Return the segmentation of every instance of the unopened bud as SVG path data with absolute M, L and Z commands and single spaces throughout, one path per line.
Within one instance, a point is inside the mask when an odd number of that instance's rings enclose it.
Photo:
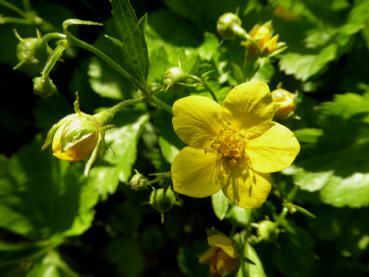
M 45 42 L 41 39 L 39 38 L 24 38 L 18 43 L 17 48 L 17 57 L 20 62 L 28 63 L 33 64 L 37 64 L 41 62 L 42 61 L 46 60 L 47 56 L 47 46 Z
M 172 189 L 169 187 L 165 189 L 163 188 L 159 188 L 152 191 L 150 195 L 149 202 L 152 207 L 161 213 L 164 213 L 172 208 L 177 202 L 175 194 Z
M 273 91 L 272 90 L 272 94 L 273 102 L 277 105 L 277 109 L 275 115 L 276 118 L 286 118 L 291 116 L 294 112 L 296 108 L 296 95 L 286 90 L 280 88 Z
M 263 220 L 257 224 L 257 234 L 259 239 L 263 241 L 272 242 L 276 240 L 280 231 L 278 228 L 278 224 L 269 220 Z
M 237 36 L 242 36 L 245 32 L 243 28 L 241 26 L 242 22 L 241 20 L 236 14 L 232 13 L 226 13 L 219 17 L 219 18 L 217 22 L 217 30 L 220 36 L 224 39 L 231 39 Z
M 52 143 L 52 147 L 53 155 L 59 159 L 74 162 L 88 159 L 86 165 L 84 175 L 88 175 L 92 165 L 100 153 L 103 145 L 105 130 L 109 127 L 107 119 L 112 118 L 107 115 L 109 111 L 105 111 L 92 115 L 81 112 L 79 108 L 78 94 L 75 103 L 75 113 L 69 115 L 63 118 L 50 129 L 47 135 L 47 137 L 41 149 L 45 149 Z
M 187 74 L 179 67 L 171 67 L 165 72 L 164 79 L 163 83 L 168 87 L 170 87 L 180 82 L 185 80 L 187 78 Z
M 53 82 L 49 77 L 43 78 L 45 77 L 37 77 L 33 79 L 33 89 L 34 93 L 38 95 L 43 97 L 47 97 L 52 95 L 55 93 L 57 93 L 57 88 Z
M 136 172 L 131 178 L 128 183 L 128 184 L 132 190 L 138 190 L 144 188 L 148 185 L 148 179 L 142 174 L 137 171 Z

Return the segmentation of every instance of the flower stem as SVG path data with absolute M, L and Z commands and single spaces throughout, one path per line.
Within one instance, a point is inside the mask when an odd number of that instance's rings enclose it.
M 105 125 L 109 123 L 115 115 L 118 112 L 124 109 L 126 106 L 133 105 L 143 102 L 146 99 L 143 97 L 139 97 L 139 98 L 124 100 L 109 108 L 105 110 L 94 115 L 94 117 L 98 120 L 101 125 Z
M 4 0 L 0 0 L 0 5 L 14 12 L 23 17 L 27 17 L 27 13 L 23 11 L 15 5 Z
M 100 25 L 99 23 L 87 22 L 82 21 L 73 19 L 67 20 L 63 23 L 63 28 L 67 39 L 70 44 L 74 46 L 79 47 L 93 54 L 98 57 L 123 76 L 127 79 L 143 93 L 145 99 L 149 102 L 153 103 L 160 108 L 172 114 L 172 108 L 159 99 L 152 95 L 148 88 L 143 84 L 136 79 L 132 77 L 130 73 L 128 72 L 121 66 L 113 60 L 110 57 L 100 50 L 92 45 L 81 40 L 72 35 L 67 28 L 71 25 Z
M 217 98 L 213 90 L 207 83 L 203 78 L 200 78 L 194 75 L 189 75 L 189 79 L 190 78 L 196 81 L 205 87 L 209 92 L 214 101 L 218 102 Z
M 46 42 L 47 42 L 54 39 L 66 39 L 66 36 L 63 34 L 55 32 L 51 32 L 53 33 L 48 33 L 42 37 L 43 41 Z
M 47 78 L 57 62 L 60 58 L 67 47 L 67 41 L 60 41 L 60 42 L 56 48 L 54 49 L 52 53 L 49 57 L 41 73 L 41 75 L 44 80 Z

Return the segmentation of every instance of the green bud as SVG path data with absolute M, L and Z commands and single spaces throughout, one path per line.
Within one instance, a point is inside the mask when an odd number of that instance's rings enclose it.
M 263 220 L 257 224 L 257 234 L 259 239 L 264 241 L 271 242 L 275 241 L 277 238 L 280 231 L 278 228 L 278 224 L 269 220 Z
M 220 36 L 224 39 L 231 39 L 237 36 L 241 36 L 245 34 L 245 30 L 241 27 L 242 22 L 240 18 L 235 14 L 231 13 L 226 13 L 219 17 L 219 18 L 217 22 L 217 30 Z
M 132 190 L 138 190 L 144 188 L 148 185 L 148 179 L 142 174 L 135 170 L 135 173 L 131 178 L 128 183 L 128 184 Z
M 55 93 L 57 93 L 57 88 L 53 82 L 49 77 L 45 78 L 41 77 L 35 77 L 33 80 L 33 87 L 34 93 L 38 95 L 43 97 L 47 97 L 52 95 Z
M 20 62 L 30 64 L 37 64 L 43 62 L 47 57 L 47 46 L 45 42 L 41 39 L 39 38 L 24 38 L 18 43 L 17 48 L 17 57 Z
M 170 68 L 165 72 L 164 79 L 163 83 L 168 87 L 170 87 L 178 83 L 187 79 L 188 75 L 179 67 L 173 67 L 171 68 Z
M 167 189 L 161 188 L 153 190 L 151 194 L 150 193 L 149 203 L 152 207 L 161 213 L 163 213 L 169 210 L 175 205 L 177 204 L 177 202 L 175 194 L 172 189 L 169 186 Z

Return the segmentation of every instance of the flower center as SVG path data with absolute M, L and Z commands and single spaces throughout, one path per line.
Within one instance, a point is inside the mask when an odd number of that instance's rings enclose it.
M 240 160 L 245 156 L 245 138 L 236 131 L 227 127 L 221 131 L 212 144 L 211 147 L 217 151 L 220 158 L 228 161 L 229 165 L 233 167 L 237 165 Z

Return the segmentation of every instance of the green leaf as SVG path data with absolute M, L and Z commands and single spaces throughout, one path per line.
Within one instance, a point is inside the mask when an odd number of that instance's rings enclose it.
M 366 157 L 369 153 L 369 141 L 368 137 L 369 131 L 369 92 L 362 96 L 351 93 L 340 95 L 336 95 L 334 101 L 324 103 L 320 106 L 318 120 L 321 130 L 316 133 L 313 139 L 309 138 L 310 146 L 302 150 L 300 161 L 293 167 L 284 172 L 293 175 L 294 181 L 301 189 L 309 191 L 319 191 L 320 198 L 325 203 L 338 207 L 348 206 L 351 207 L 360 207 L 369 205 L 369 164 Z
M 171 164 L 179 152 L 179 149 L 175 146 L 169 143 L 165 138 L 161 137 L 159 137 L 159 145 L 163 155 L 167 162 Z
M 51 251 L 41 260 L 27 273 L 26 277 L 53 277 L 78 277 L 79 275 L 72 270 L 62 259 L 58 253 L 54 251 Z
M 229 207 L 230 206 L 229 201 L 222 191 L 220 190 L 219 192 L 211 196 L 212 205 L 215 215 L 217 216 L 219 220 L 223 220 L 227 214 Z
M 120 76 L 119 74 L 104 63 L 94 57 L 90 61 L 88 69 L 89 82 L 93 90 L 98 94 L 103 97 L 120 100 L 130 97 L 131 88 L 127 81 Z
M 280 62 L 280 69 L 288 75 L 294 75 L 298 79 L 305 81 L 314 75 L 322 71 L 328 63 L 332 61 L 336 58 L 337 46 L 335 45 L 329 45 L 317 54 L 307 54 L 289 53 L 284 55 Z
M 103 158 L 91 171 L 90 182 L 94 184 L 101 195 L 104 200 L 109 194 L 114 193 L 118 186 L 119 182 L 127 182 L 131 174 L 133 165 L 136 159 L 137 151 L 137 142 L 143 126 L 148 119 L 148 115 L 142 114 L 135 118 L 134 122 L 115 124 L 117 126 L 106 131 L 105 138 L 107 148 Z M 122 120 L 123 116 L 122 114 L 115 116 L 115 122 Z
M 226 217 L 228 219 L 234 224 L 238 225 L 245 226 L 251 222 L 252 218 L 252 209 L 245 208 L 241 208 L 235 205 L 233 205 L 228 211 Z
M 240 263 L 240 268 L 236 276 L 239 277 L 266 277 L 266 275 L 264 271 L 262 263 L 257 253 L 253 247 L 247 242 L 245 242 L 243 254 L 244 257 L 241 256 Z
M 316 263 L 314 258 L 314 254 L 312 250 L 314 246 L 314 241 L 309 232 L 297 226 L 291 221 L 284 220 L 280 222 L 282 226 L 287 232 L 279 234 L 278 245 L 280 246 L 273 252 L 273 260 L 279 271 L 283 276 L 290 277 L 298 276 L 305 277 L 314 276 L 314 267 Z
M 60 161 L 47 152 L 41 152 L 41 139 L 37 138 L 31 145 L 25 147 L 9 159 L 0 155 L 0 226 L 12 232 L 32 238 L 45 239 L 57 234 L 62 235 L 77 235 L 82 233 L 91 226 L 94 215 L 93 206 L 97 203 L 98 194 L 94 187 L 82 176 L 82 164 L 72 164 Z
M 0 276 L 24 276 L 29 269 L 29 267 L 21 265 L 29 264 L 44 256 L 46 252 L 52 244 L 51 242 L 33 243 L 9 243 L 0 241 Z
M 119 39 L 111 39 L 112 43 L 118 47 L 124 60 L 124 64 L 123 65 L 131 75 L 139 81 L 145 84 L 148 73 L 148 69 L 149 65 L 147 47 L 144 34 L 144 30 L 146 21 L 146 16 L 142 17 L 138 22 L 134 11 L 128 0 L 111 0 L 113 19 L 115 24 L 115 28 Z
M 309 29 L 308 22 L 304 27 L 305 30 L 297 30 L 293 24 L 281 23 L 282 28 L 280 33 L 282 40 L 285 40 L 290 50 L 285 53 L 282 57 L 279 64 L 281 69 L 288 75 L 293 75 L 298 79 L 304 81 L 324 71 L 330 62 L 334 61 L 349 50 L 353 41 L 353 35 L 364 28 L 369 17 L 369 4 L 368 0 L 357 0 L 354 4 L 349 12 L 339 13 L 329 5 L 324 8 L 318 3 L 298 1 L 297 5 L 302 7 L 300 11 L 312 25 Z M 346 5 L 339 4 L 335 7 L 341 9 L 346 9 Z M 304 21 L 296 21 L 296 26 Z M 321 12 L 321 16 L 316 16 Z

